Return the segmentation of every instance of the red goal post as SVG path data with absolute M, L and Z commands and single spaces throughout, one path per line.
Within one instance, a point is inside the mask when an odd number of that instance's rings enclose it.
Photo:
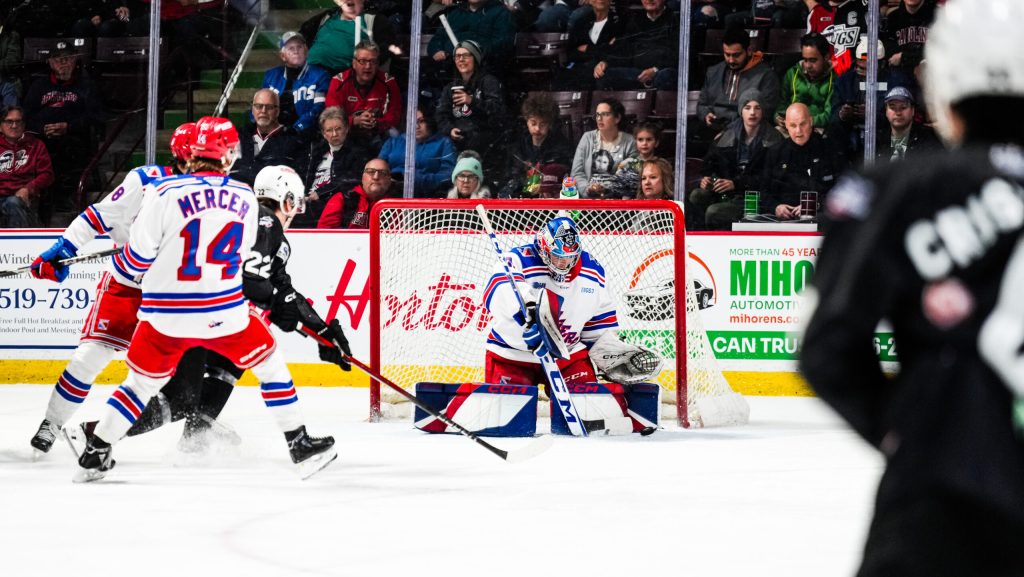
M 484 205 L 503 250 L 531 242 L 540 225 L 557 216 L 569 214 L 578 223 L 582 246 L 604 266 L 606 285 L 616 300 L 621 340 L 653 348 L 666 362 L 657 380 L 667 394 L 683 427 L 733 423 L 737 418 L 720 419 L 723 401 L 732 412 L 738 397 L 745 422 L 745 402 L 730 389 L 718 369 L 699 318 L 692 287 L 687 284 L 684 216 L 677 202 L 638 200 L 384 200 L 373 206 L 370 222 L 371 365 L 384 376 L 407 389 L 422 381 L 449 382 L 482 382 L 489 314 L 482 303 L 483 288 L 497 267 L 497 257 L 474 207 Z M 380 419 L 381 389 L 375 381 L 370 390 L 371 420 Z M 687 298 L 677 298 L 680 287 L 688 287 Z

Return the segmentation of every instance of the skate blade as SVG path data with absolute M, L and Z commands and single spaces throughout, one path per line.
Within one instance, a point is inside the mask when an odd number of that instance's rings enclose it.
M 109 471 L 113 468 L 117 461 L 111 461 L 110 465 L 106 470 L 96 469 L 87 469 L 79 467 L 72 478 L 72 483 L 87 483 L 103 479 Z
M 299 472 L 300 478 L 304 480 L 308 479 L 326 467 L 337 458 L 337 450 L 333 447 L 325 451 L 317 454 L 303 461 L 297 465 Z
M 47 454 L 47 452 L 42 451 L 34 447 L 33 447 L 32 451 L 31 460 L 33 462 L 37 462 L 43 459 Z

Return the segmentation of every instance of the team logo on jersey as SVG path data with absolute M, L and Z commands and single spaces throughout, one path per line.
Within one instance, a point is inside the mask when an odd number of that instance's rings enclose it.
M 848 50 L 853 50 L 857 43 L 860 35 L 860 26 L 849 26 L 845 24 L 836 24 L 826 28 L 823 32 L 823 34 L 832 46 L 836 57 L 840 56 Z
M 286 242 L 282 242 L 277 253 L 277 258 L 281 260 L 282 262 L 287 263 L 290 257 L 290 245 Z
M 922 311 L 925 317 L 935 326 L 940 329 L 948 329 L 957 325 L 970 316 L 974 309 L 975 303 L 974 297 L 964 284 L 958 278 L 948 278 L 943 280 L 926 285 L 922 293 Z
M 267 228 L 272 228 L 274 219 L 277 217 L 269 216 L 261 216 L 259 220 L 259 226 Z
M 104 331 L 108 330 L 109 324 L 109 319 L 99 319 L 97 323 L 97 330 Z

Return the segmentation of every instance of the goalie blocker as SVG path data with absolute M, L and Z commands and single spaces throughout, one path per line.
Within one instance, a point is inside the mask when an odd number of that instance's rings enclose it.
M 480 436 L 516 437 L 533 436 L 536 432 L 538 393 L 538 387 L 531 385 L 493 384 L 452 384 L 423 382 L 416 385 L 416 395 L 422 402 Z M 578 383 L 567 386 L 582 420 L 589 432 L 599 434 L 628 434 L 634 432 L 652 432 L 657 426 L 660 387 L 656 384 L 644 383 L 625 385 L 614 383 Z M 427 432 L 436 433 L 453 432 L 440 420 L 417 408 L 414 417 L 414 427 Z M 572 435 L 561 411 L 552 410 L 550 415 L 552 434 Z

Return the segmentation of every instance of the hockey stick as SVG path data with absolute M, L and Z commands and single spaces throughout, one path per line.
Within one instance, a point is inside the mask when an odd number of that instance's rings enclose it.
M 540 358 L 541 362 L 555 398 L 570 431 L 575 436 L 588 436 L 588 432 L 579 416 L 557 364 L 548 352 Z M 491 239 L 499 261 L 502 265 L 509 283 L 518 303 L 524 319 L 528 318 L 528 313 L 526 305 L 518 289 L 513 276 L 485 209 L 482 205 L 478 204 L 475 209 L 481 219 L 486 233 Z
M 100 251 L 95 253 L 86 254 L 73 257 L 59 261 L 59 265 L 64 266 L 96 260 L 109 256 L 117 254 L 121 252 L 122 248 L 118 247 Z M 33 265 L 27 265 L 18 268 L 5 271 L 0 271 L 0 278 L 5 278 L 19 275 L 29 271 L 33 268 Z
M 227 104 L 231 94 L 260 32 L 263 26 L 264 19 L 262 18 L 254 28 L 240 56 L 238 61 L 229 78 L 227 83 L 214 111 L 213 116 L 219 117 Z
M 344 359 L 361 370 L 374 380 L 393 389 L 417 407 L 449 426 L 507 462 L 514 463 L 525 461 L 547 450 L 553 443 L 553 437 L 549 435 L 542 435 L 523 448 L 512 450 L 504 450 L 492 445 L 450 418 L 420 401 L 417 397 L 378 373 L 364 363 L 353 357 L 345 354 L 336 343 L 328 341 L 304 325 L 301 328 L 301 333 L 310 336 L 322 345 L 338 349 Z

